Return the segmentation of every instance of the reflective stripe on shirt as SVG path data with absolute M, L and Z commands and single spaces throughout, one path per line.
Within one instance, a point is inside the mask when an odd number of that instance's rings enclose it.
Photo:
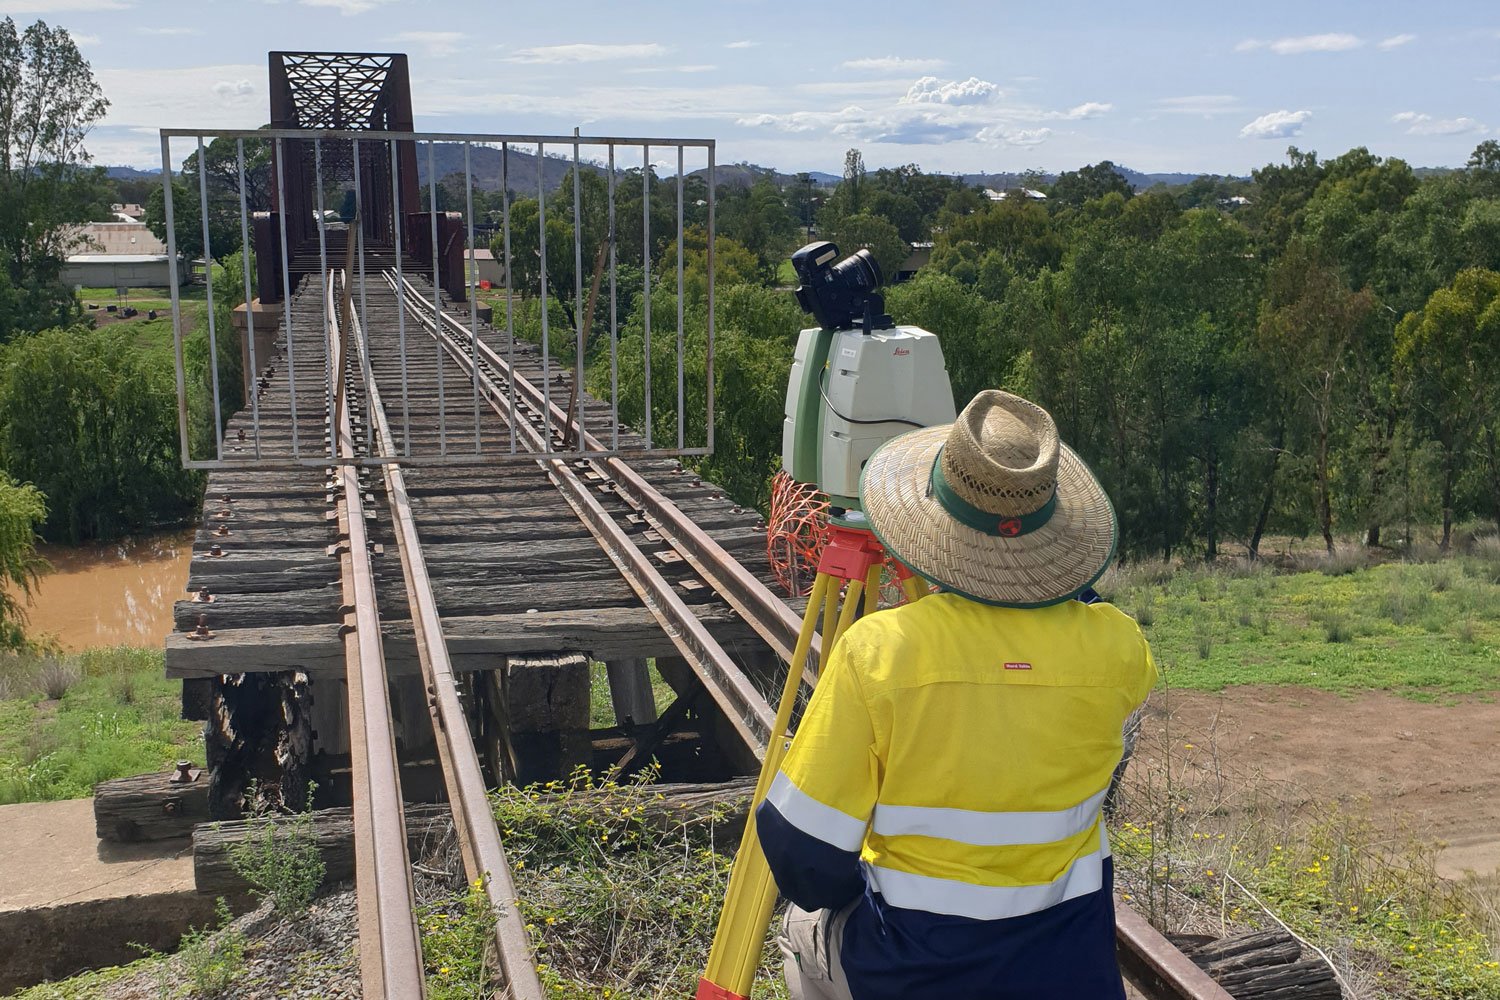
M 870 884 L 891 906 L 982 920 L 1011 918 L 1036 913 L 1068 900 L 1099 891 L 1103 885 L 1104 852 L 1097 850 L 1076 859 L 1062 876 L 1050 883 L 1021 886 L 988 886 L 928 876 L 872 865 L 865 867 Z
M 865 838 L 866 822 L 816 800 L 799 789 L 785 773 L 778 772 L 766 797 L 785 819 L 803 832 L 844 851 L 859 851 Z
M 927 836 L 979 846 L 1002 846 L 1051 843 L 1074 837 L 1091 828 L 1099 820 L 1099 810 L 1108 791 L 1107 787 L 1071 808 L 1054 811 L 1014 812 L 989 812 L 963 809 L 891 805 L 877 802 L 873 812 L 872 829 L 882 836 Z

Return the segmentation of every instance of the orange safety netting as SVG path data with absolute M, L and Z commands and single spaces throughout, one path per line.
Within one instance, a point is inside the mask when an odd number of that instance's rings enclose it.
M 783 470 L 773 477 L 767 528 L 767 553 L 769 562 L 779 584 L 793 597 L 805 596 L 810 592 L 816 573 L 825 533 L 829 504 L 827 496 L 814 485 L 797 482 Z
M 803 597 L 810 594 L 826 539 L 829 504 L 827 496 L 814 485 L 797 482 L 783 470 L 773 477 L 767 529 L 767 556 L 777 581 L 791 597 Z M 889 607 L 905 602 L 905 596 L 901 589 L 897 561 L 887 554 L 881 588 L 881 605 Z

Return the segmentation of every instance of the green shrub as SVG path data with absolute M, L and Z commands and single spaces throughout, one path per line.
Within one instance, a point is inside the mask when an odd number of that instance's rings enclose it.
M 128 332 L 79 328 L 50 330 L 22 337 L 9 346 L 0 360 L 0 463 L 14 480 L 31 483 L 47 497 L 47 508 L 41 531 L 47 539 L 76 543 L 87 538 L 111 538 L 133 529 L 180 521 L 188 516 L 198 496 L 198 475 L 182 470 L 178 439 L 176 394 L 173 369 L 160 358 L 137 351 Z
M 276 912 L 284 916 L 299 913 L 308 906 L 322 884 L 326 869 L 317 841 L 310 804 L 308 810 L 286 816 L 265 817 L 264 822 L 243 841 L 231 846 L 229 856 L 232 868 L 261 895 L 271 898 Z M 312 791 L 309 787 L 308 802 L 312 802 Z
M 224 900 L 221 896 L 216 903 L 217 929 L 209 927 L 190 929 L 181 939 L 178 955 L 182 967 L 198 996 L 208 998 L 223 997 L 244 971 L 246 941 L 243 932 L 231 926 L 232 916 Z

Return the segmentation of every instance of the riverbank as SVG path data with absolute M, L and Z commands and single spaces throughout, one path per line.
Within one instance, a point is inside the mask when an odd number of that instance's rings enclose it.
M 168 769 L 178 758 L 203 763 L 202 724 L 181 720 L 181 682 L 165 679 L 162 649 L 117 647 L 56 656 L 8 657 L 0 662 L 0 804 L 88 797 L 97 781 Z

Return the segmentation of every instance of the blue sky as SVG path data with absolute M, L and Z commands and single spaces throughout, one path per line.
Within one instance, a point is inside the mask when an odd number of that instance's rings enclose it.
M 1289 143 L 1332 156 L 1358 144 L 1421 165 L 1461 165 L 1478 142 L 1500 134 L 1500 6 L 1490 3 L 1261 2 L 1241 5 L 1197 3 L 927 3 L 911 2 L 781 3 L 738 0 L 667 2 L 466 3 L 404 0 L 0 0 L 0 14 L 63 25 L 73 33 L 114 105 L 88 144 L 98 163 L 159 164 L 158 127 L 255 127 L 267 119 L 266 52 L 272 49 L 403 51 L 411 56 L 417 128 L 448 131 L 529 132 L 708 137 L 719 140 L 719 160 L 840 172 L 845 149 L 858 146 L 870 168 L 912 162 L 941 171 L 1059 170 L 1106 158 L 1145 171 L 1245 172 L 1281 157 Z

